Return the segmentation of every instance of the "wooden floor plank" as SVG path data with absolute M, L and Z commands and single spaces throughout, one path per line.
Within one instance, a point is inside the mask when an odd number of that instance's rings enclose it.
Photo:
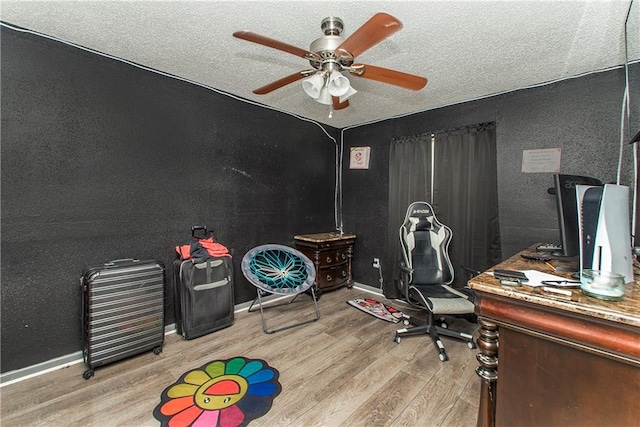
M 394 418 L 424 389 L 425 383 L 423 379 L 401 370 L 382 387 L 379 391 L 375 393 L 354 412 L 342 425 L 346 426 L 363 427 L 380 427 L 389 425 Z
M 370 396 L 384 390 L 387 382 L 393 377 L 393 373 L 401 369 L 407 362 L 387 355 L 377 359 L 364 370 L 351 378 L 346 382 L 325 393 L 322 403 L 296 420 L 296 425 L 312 426 L 338 425 L 342 424 L 357 411 L 358 407 L 364 403 Z
M 323 294 L 318 303 L 322 314 L 319 321 L 273 334 L 263 333 L 260 312 L 238 312 L 233 326 L 193 340 L 185 340 L 173 333 L 166 337 L 163 354 L 156 356 L 150 352 L 96 369 L 94 379 L 82 379 L 84 365 L 78 364 L 0 388 L 1 424 L 8 426 L 46 427 L 79 426 L 158 426 L 151 412 L 160 402 L 160 394 L 183 374 L 215 360 L 223 360 L 239 356 L 264 360 L 279 372 L 282 391 L 267 414 L 251 422 L 250 426 L 414 426 L 473 426 L 477 415 L 480 383 L 475 373 L 477 350 L 469 350 L 463 342 L 443 338 L 450 360 L 441 363 L 429 336 L 406 337 L 397 345 L 393 340 L 396 329 L 404 326 L 377 319 L 346 304 L 347 300 L 357 298 L 384 298 L 361 290 L 345 288 Z M 302 294 L 294 304 L 266 309 L 269 325 L 299 320 L 314 314 L 311 298 Z M 455 318 L 451 324 L 472 333 L 477 326 Z M 401 302 L 391 301 L 391 305 L 401 307 Z

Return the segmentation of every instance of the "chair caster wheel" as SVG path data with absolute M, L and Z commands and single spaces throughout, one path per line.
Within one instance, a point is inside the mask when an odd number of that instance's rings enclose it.
M 94 372 L 91 368 L 83 373 L 83 377 L 86 381 L 94 376 Z
M 399 344 L 401 341 L 401 337 L 399 336 L 395 336 L 394 341 L 395 343 Z
M 153 352 L 155 355 L 159 355 L 161 354 L 163 350 L 161 346 L 160 346 L 153 348 Z
M 475 343 L 472 341 L 468 341 L 467 343 L 467 347 L 470 349 L 475 349 L 476 347 Z
M 402 322 L 404 326 L 408 326 L 410 325 L 410 321 L 408 319 L 404 319 Z
M 448 359 L 447 355 L 444 353 L 439 353 L 438 358 L 439 356 L 439 359 L 443 362 L 447 361 Z

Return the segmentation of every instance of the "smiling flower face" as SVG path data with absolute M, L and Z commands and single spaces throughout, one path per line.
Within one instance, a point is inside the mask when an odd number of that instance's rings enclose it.
M 222 375 L 222 376 L 210 379 L 203 384 L 195 393 L 195 403 L 201 408 L 208 410 L 214 410 L 227 408 L 237 403 L 245 395 L 248 388 L 248 382 L 243 378 L 236 375 Z
M 247 425 L 250 421 L 263 415 L 270 409 L 274 398 L 281 392 L 281 386 L 278 381 L 278 371 L 270 367 L 263 360 L 253 360 L 240 357 L 223 361 L 211 362 L 198 369 L 187 372 L 175 383 L 163 391 L 160 404 L 154 409 L 154 417 L 165 426 L 175 427 L 184 426 L 201 427 L 205 426 L 218 427 L 234 427 Z

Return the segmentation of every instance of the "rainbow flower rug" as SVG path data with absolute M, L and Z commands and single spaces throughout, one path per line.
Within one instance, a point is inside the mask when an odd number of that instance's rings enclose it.
M 174 427 L 188 426 L 197 427 L 231 427 L 246 426 L 249 422 L 266 414 L 270 409 L 274 399 L 281 393 L 281 386 L 278 380 L 279 372 L 262 360 L 238 357 L 226 360 L 218 360 L 210 362 L 197 369 L 186 372 L 176 382 L 165 389 L 161 395 L 161 401 L 154 410 L 153 415 L 163 426 Z

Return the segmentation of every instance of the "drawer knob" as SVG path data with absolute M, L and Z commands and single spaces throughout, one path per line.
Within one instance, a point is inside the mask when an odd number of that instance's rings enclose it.
M 347 272 L 343 270 L 342 272 L 342 276 L 345 277 L 347 276 Z
M 328 256 L 327 255 L 326 261 L 327 263 L 331 263 L 332 262 L 332 258 Z
M 327 275 L 326 278 L 327 282 L 331 282 L 333 279 L 334 278 L 330 275 Z

